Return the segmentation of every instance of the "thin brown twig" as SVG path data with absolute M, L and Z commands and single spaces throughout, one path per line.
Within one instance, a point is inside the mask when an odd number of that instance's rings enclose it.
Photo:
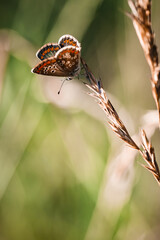
M 150 68 L 151 74 L 151 79 L 152 93 L 158 110 L 159 116 L 159 126 L 160 124 L 160 66 L 157 47 L 155 41 L 155 35 L 152 29 L 151 18 L 151 0 L 136 0 L 133 2 L 132 0 L 128 0 L 128 3 L 132 12 L 131 14 L 127 13 L 128 16 L 132 19 L 134 27 L 144 52 L 145 56 L 146 59 Z
M 97 80 L 92 73 L 89 68 L 85 61 L 81 58 L 81 62 L 84 70 L 85 76 L 89 82 L 89 84 L 85 83 L 84 83 L 92 92 L 88 94 L 93 97 L 97 100 L 99 105 L 105 113 L 107 117 L 107 121 L 111 128 L 118 136 L 120 138 L 131 147 L 138 151 L 148 165 L 149 166 L 143 166 L 151 172 L 156 179 L 159 184 L 160 184 L 160 174 L 158 165 L 156 161 L 154 150 L 146 135 L 144 130 L 143 130 L 141 135 L 142 141 L 141 148 L 137 145 L 130 135 L 111 102 L 108 98 L 102 86 L 101 80 Z

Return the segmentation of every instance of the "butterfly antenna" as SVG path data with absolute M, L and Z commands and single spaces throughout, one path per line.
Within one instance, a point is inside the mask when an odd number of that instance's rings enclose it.
M 58 92 L 58 94 L 60 94 L 62 87 L 64 84 L 66 80 L 65 78 L 62 83 Z

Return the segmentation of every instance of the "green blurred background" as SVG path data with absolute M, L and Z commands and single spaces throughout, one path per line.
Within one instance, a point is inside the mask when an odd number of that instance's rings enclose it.
M 138 132 L 141 125 L 146 124 L 156 150 L 157 158 L 160 153 L 159 144 L 159 132 L 152 136 L 157 126 L 157 115 L 150 113 L 142 122 L 142 117 L 148 109 L 155 109 L 150 87 L 150 73 L 130 19 L 125 16 L 124 12 L 129 10 L 126 0 L 10 0 L 6 1 L 0 0 L 0 7 L 1 12 L 0 21 L 0 90 L 1 96 L 0 127 L 0 240 L 45 240 L 106 240 L 159 239 L 160 231 L 160 189 L 150 173 L 137 164 L 142 158 L 137 158 L 135 163 L 135 151 L 127 148 L 111 131 L 106 123 L 105 116 L 92 98 L 86 95 L 87 91 L 80 80 L 73 80 L 65 83 L 60 95 L 56 94 L 61 84 L 61 79 L 33 75 L 30 70 L 39 62 L 35 55 L 37 50 L 44 44 L 48 42 L 57 42 L 60 36 L 64 34 L 70 34 L 74 36 L 81 42 L 82 50 L 82 55 L 96 76 L 101 77 L 104 87 L 109 94 L 111 100 L 131 134 Z M 153 24 L 156 34 L 157 44 L 159 47 L 160 31 L 159 13 L 160 9 L 160 1 L 153 1 Z

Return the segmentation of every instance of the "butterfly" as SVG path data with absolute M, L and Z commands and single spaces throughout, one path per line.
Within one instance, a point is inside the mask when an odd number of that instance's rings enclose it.
M 59 39 L 58 43 L 50 43 L 46 44 L 40 48 L 36 54 L 36 56 L 42 61 L 30 71 L 34 72 L 33 73 L 52 76 L 58 76 L 71 78 L 78 75 L 80 71 L 80 54 L 81 48 L 80 44 L 77 39 L 70 35 L 64 35 Z

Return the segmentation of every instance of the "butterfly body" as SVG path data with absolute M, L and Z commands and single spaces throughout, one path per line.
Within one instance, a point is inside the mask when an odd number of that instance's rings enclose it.
M 39 64 L 32 69 L 33 74 L 34 73 L 51 76 L 72 77 L 76 76 L 79 74 L 80 68 L 80 51 L 81 49 L 80 44 L 75 38 L 70 35 L 63 35 L 59 40 L 57 44 L 51 43 L 46 44 L 39 49 L 36 55 L 41 60 L 42 60 Z

